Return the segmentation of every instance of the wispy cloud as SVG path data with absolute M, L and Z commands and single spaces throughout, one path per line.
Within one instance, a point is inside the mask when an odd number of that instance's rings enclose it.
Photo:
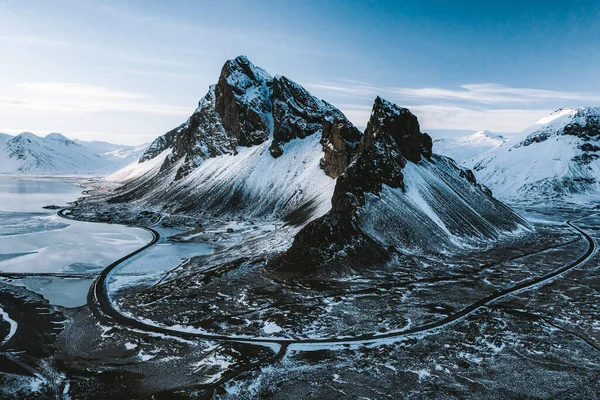
M 22 45 L 41 46 L 50 47 L 69 46 L 70 43 L 62 41 L 54 40 L 32 36 L 20 35 L 0 35 L 0 42 L 7 42 Z
M 110 71 L 124 73 L 137 75 L 152 76 L 159 76 L 175 78 L 186 79 L 193 79 L 198 80 L 198 74 L 189 74 L 173 72 L 163 71 L 150 70 L 129 68 L 114 68 L 110 67 L 105 69 Z
M 28 99 L 26 98 L 4 98 L 0 97 L 0 107 L 14 107 L 33 110 L 75 113 L 105 112 L 126 113 L 141 113 L 163 115 L 169 115 L 188 116 L 193 111 L 190 107 L 186 107 L 162 104 L 133 102 L 103 101 L 59 100 Z
M 549 113 L 552 110 L 542 109 L 514 109 L 510 108 L 494 109 L 476 109 L 472 108 L 439 104 L 429 105 L 403 105 L 411 110 L 419 119 L 420 124 L 423 130 L 469 130 L 476 131 L 486 129 L 498 132 L 519 132 Z M 338 107 L 357 127 L 364 128 L 370 116 L 371 106 L 356 104 L 342 104 Z
M 573 92 L 528 88 L 510 87 L 493 83 L 469 84 L 462 85 L 454 89 L 430 87 L 420 88 L 394 87 L 380 87 L 361 82 L 342 80 L 345 84 L 340 85 L 327 83 L 304 83 L 307 87 L 339 96 L 362 98 L 378 95 L 385 96 L 390 96 L 394 99 L 444 100 L 476 103 L 485 105 L 508 104 L 527 104 L 545 101 L 567 101 L 600 102 L 600 94 L 580 92 Z
M 136 113 L 186 116 L 190 114 L 192 108 L 175 105 L 162 104 L 152 101 L 152 97 L 142 93 L 138 93 L 105 87 L 78 83 L 58 82 L 32 82 L 13 85 L 17 90 L 13 96 L 0 97 L 0 107 L 6 108 L 8 107 L 32 110 L 40 110 L 69 113 L 111 112 L 122 113 Z
M 18 88 L 33 92 L 34 94 L 39 93 L 80 97 L 85 97 L 117 99 L 148 99 L 151 97 L 144 94 L 122 91 L 104 87 L 84 84 L 63 82 L 35 82 L 33 83 L 22 83 L 14 85 Z
M 509 87 L 497 84 L 489 83 L 482 84 L 469 84 L 460 86 L 460 89 L 420 88 L 416 89 L 406 88 L 391 88 L 389 92 L 400 96 L 412 98 L 461 100 L 484 104 L 515 103 L 531 103 L 546 100 L 575 100 L 589 102 L 593 102 L 600 101 L 600 95 L 590 93 L 561 91 L 527 88 Z

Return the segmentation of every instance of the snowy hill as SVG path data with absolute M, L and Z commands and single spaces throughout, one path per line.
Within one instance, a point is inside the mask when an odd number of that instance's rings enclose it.
M 38 175 L 53 174 L 104 174 L 112 172 L 128 164 L 141 155 L 147 146 L 136 147 L 110 144 L 103 142 L 88 142 L 71 140 L 58 133 L 52 133 L 44 137 L 40 137 L 28 132 L 24 132 L 16 136 L 0 135 L 0 173 L 7 174 L 34 174 Z
M 355 270 L 381 265 L 394 257 L 398 253 L 443 253 L 465 246 L 479 246 L 529 229 L 529 224 L 506 206 L 492 197 L 488 189 L 477 183 L 471 171 L 459 168 L 451 159 L 433 154 L 431 137 L 420 132 L 418 119 L 408 110 L 377 98 L 363 138 L 359 146 L 363 150 L 337 180 L 332 200 L 332 208 L 328 213 L 305 226 L 295 237 L 292 247 L 284 254 L 271 262 L 271 267 L 281 271 L 299 273 L 313 273 Z
M 456 138 L 446 138 L 434 140 L 437 155 L 438 154 L 453 158 L 457 163 L 461 163 L 491 149 L 495 148 L 503 144 L 507 139 L 501 135 L 484 130 L 473 134 Z
M 328 210 L 336 178 L 348 163 L 362 134 L 335 107 L 314 97 L 299 85 L 283 76 L 272 77 L 264 70 L 253 65 L 246 57 L 241 56 L 225 63 L 217 84 L 212 86 L 188 121 L 155 140 L 139 161 L 106 178 L 126 183 L 113 198 L 113 202 L 137 201 L 147 207 L 174 212 L 235 214 L 253 218 L 257 217 L 297 219 L 304 220 L 323 214 Z
M 600 192 L 600 108 L 581 107 L 576 109 L 561 109 L 542 119 L 513 139 L 464 163 L 468 167 L 473 168 L 476 172 L 478 179 L 491 188 L 495 195 L 503 199 L 514 200 L 572 199 L 582 196 L 598 196 Z

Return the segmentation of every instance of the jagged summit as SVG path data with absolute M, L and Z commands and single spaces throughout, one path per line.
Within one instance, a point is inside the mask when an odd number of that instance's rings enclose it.
M 461 169 L 450 159 L 432 154 L 432 145 L 429 136 L 420 132 L 417 118 L 408 110 L 377 97 L 364 136 L 359 145 L 360 152 L 337 180 L 332 199 L 332 208 L 328 213 L 305 226 L 296 236 L 292 246 L 286 253 L 271 260 L 270 267 L 283 272 L 318 274 L 354 270 L 379 265 L 390 260 L 399 249 L 403 252 L 441 252 L 468 243 L 472 245 L 496 239 L 528 227 L 528 223 L 492 197 L 488 190 L 477 183 L 471 171 Z
M 288 215 L 300 207 L 305 207 L 308 215 L 313 215 L 316 209 L 327 211 L 320 204 L 328 204 L 333 186 L 332 182 L 347 166 L 355 153 L 362 135 L 338 109 L 314 96 L 301 86 L 285 76 L 273 76 L 253 64 L 244 55 L 226 61 L 216 84 L 211 87 L 189 119 L 177 128 L 156 139 L 136 164 L 110 177 L 128 183 L 114 201 L 134 199 L 158 205 L 160 201 L 172 204 L 174 209 L 198 212 L 215 208 L 219 210 L 238 211 L 248 206 L 239 198 L 252 198 L 263 205 L 252 209 L 253 214 Z M 161 192 L 152 196 L 156 187 Z
M 560 109 L 543 118 L 511 140 L 498 147 L 469 160 L 465 164 L 477 171 L 479 178 L 502 198 L 509 200 L 536 200 L 553 198 L 558 199 L 572 198 L 582 195 L 597 195 L 600 191 L 599 177 L 600 173 L 600 107 L 580 107 L 575 109 L 571 108 Z
M 333 106 L 313 96 L 301 86 L 284 76 L 273 77 L 264 70 L 254 65 L 243 55 L 225 62 L 216 85 L 211 86 L 188 121 L 154 141 L 146 153 L 141 157 L 140 162 L 148 161 L 170 148 L 172 152 L 171 163 L 186 158 L 186 165 L 181 169 L 180 177 L 199 165 L 206 159 L 225 154 L 235 154 L 239 147 L 250 147 L 270 141 L 269 151 L 274 158 L 279 157 L 283 152 L 282 145 L 296 138 L 304 138 L 315 133 L 322 133 L 324 126 L 334 122 L 334 120 L 347 121 L 344 115 Z

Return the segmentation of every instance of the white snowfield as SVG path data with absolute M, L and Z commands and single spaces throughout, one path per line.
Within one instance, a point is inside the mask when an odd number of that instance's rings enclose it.
M 508 140 L 504 136 L 486 130 L 480 131 L 473 134 L 456 138 L 446 138 L 434 140 L 434 149 L 435 153 L 449 157 L 456 161 L 459 164 L 466 160 L 470 159 L 484 152 L 497 147 L 501 145 Z
M 269 152 L 270 140 L 262 144 L 250 147 L 239 147 L 237 155 L 227 154 L 205 160 L 186 177 L 178 181 L 174 181 L 174 176 L 168 176 L 161 179 L 137 201 L 150 205 L 162 206 L 166 196 L 185 198 L 195 198 L 194 205 L 198 210 L 191 210 L 201 212 L 206 204 L 220 205 L 224 213 L 235 204 L 247 204 L 246 217 L 280 217 L 304 204 L 310 203 L 313 217 L 321 216 L 330 209 L 335 180 L 327 176 L 319 164 L 323 152 L 319 132 L 304 139 L 294 139 L 283 145 L 283 155 L 274 159 Z M 135 163 L 107 177 L 107 179 L 124 183 L 140 178 L 155 176 L 166 158 L 170 156 L 170 150 L 166 150 L 154 158 L 142 163 Z M 174 167 L 170 175 L 176 173 Z
M 600 146 L 600 135 L 597 133 L 585 139 L 573 135 L 565 134 L 565 127 L 571 124 L 578 124 L 583 127 L 589 127 L 590 122 L 597 121 L 600 116 L 600 108 L 581 107 L 576 109 L 561 109 L 540 120 L 535 124 L 517 136 L 501 145 L 464 162 L 463 166 L 473 169 L 477 179 L 490 188 L 495 196 L 503 200 L 513 201 L 549 199 L 567 199 L 576 200 L 583 197 L 597 196 L 600 192 L 600 160 L 598 151 L 585 151 L 580 147 L 586 143 L 596 147 Z M 591 156 L 585 161 L 580 158 L 586 154 Z
M 104 142 L 88 142 L 71 140 L 58 133 L 52 133 L 44 137 L 40 137 L 28 132 L 24 132 L 16 136 L 0 134 L 0 174 L 58 175 L 99 174 L 106 174 L 122 168 L 141 156 L 147 145 L 135 146 L 116 145 Z

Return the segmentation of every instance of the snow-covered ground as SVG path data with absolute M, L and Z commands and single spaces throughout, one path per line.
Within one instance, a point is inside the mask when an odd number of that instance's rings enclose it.
M 6 321 L 9 325 L 9 331 L 7 335 L 5 336 L 0 344 L 1 345 L 5 343 L 13 337 L 16 332 L 18 325 L 16 321 L 11 318 L 10 317 L 7 312 L 5 312 L 0 306 L 0 316 L 2 320 Z
M 251 147 L 240 147 L 236 155 L 227 154 L 207 159 L 183 179 L 174 182 L 171 177 L 155 180 L 156 185 L 146 191 L 139 201 L 149 204 L 159 205 L 180 199 L 193 198 L 194 202 L 188 201 L 186 207 L 196 207 L 198 212 L 204 211 L 207 207 L 224 212 L 243 206 L 246 210 L 245 217 L 268 216 L 277 217 L 306 203 L 314 203 L 313 217 L 320 216 L 330 209 L 335 180 L 327 176 L 318 163 L 323 155 L 320 135 L 316 133 L 304 139 L 294 139 L 282 145 L 283 155 L 274 159 L 269 152 L 270 141 Z M 170 155 L 170 150 L 166 150 L 152 159 L 141 163 L 135 163 L 107 177 L 108 180 L 127 182 L 143 176 L 151 177 L 156 174 L 166 158 Z

